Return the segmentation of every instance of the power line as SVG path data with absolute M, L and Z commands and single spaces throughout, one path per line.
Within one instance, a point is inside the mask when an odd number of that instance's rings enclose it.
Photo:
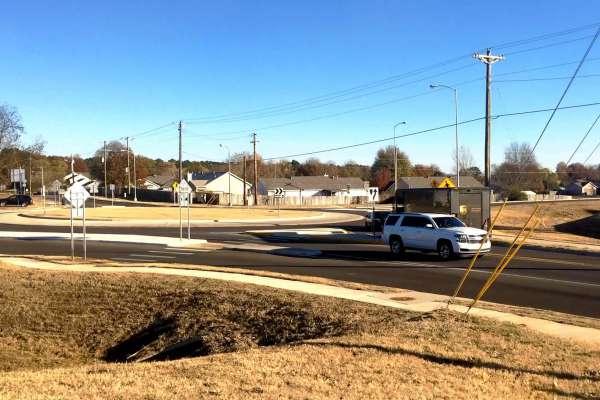
M 506 42 L 495 46 L 489 46 L 496 50 L 507 48 L 520 46 L 521 45 L 544 40 L 560 36 L 566 36 L 566 35 L 594 28 L 595 30 L 600 25 L 600 21 L 595 23 L 589 24 L 576 27 L 565 30 L 554 32 L 549 33 L 528 38 L 510 42 Z
M 429 70 L 439 68 L 459 61 L 468 56 L 463 55 L 401 74 L 396 75 L 376 81 L 360 85 L 347 89 L 305 99 L 273 106 L 242 112 L 237 112 L 205 117 L 193 118 L 184 118 L 187 122 L 204 123 L 233 122 L 237 121 L 260 118 L 303 110 L 306 106 L 313 105 L 309 108 L 325 107 L 332 100 L 341 97 L 346 97 L 349 95 L 383 85 L 415 75 L 417 75 Z M 594 24 L 543 35 L 510 43 L 494 47 L 497 48 L 507 48 L 566 35 L 588 29 L 599 24 Z M 559 42 L 551 43 L 538 47 L 520 50 L 509 54 L 521 53 L 539 50 L 545 48 L 559 46 L 564 44 L 586 39 L 588 36 L 577 38 Z M 370 94 L 365 94 L 352 97 L 357 98 L 393 89 L 398 86 L 381 89 Z
M 380 139 L 349 145 L 308 152 L 275 157 L 263 158 L 264 161 L 289 158 L 306 156 L 358 147 L 394 140 L 392 136 L 386 138 Z M 548 108 L 546 109 L 541 109 L 507 113 L 493 115 L 491 119 L 495 119 L 504 117 L 515 116 L 539 113 L 554 111 L 557 108 Z M 445 125 L 396 136 L 396 139 L 418 135 L 437 131 L 455 126 L 455 123 Z M 600 105 L 600 101 L 593 103 L 581 104 L 569 106 L 559 107 L 558 110 L 562 110 L 580 108 Z M 478 121 L 485 120 L 485 116 L 459 122 L 458 125 L 462 125 L 472 123 Z
M 526 82 L 545 81 L 562 80 L 571 79 L 571 76 L 565 76 L 561 77 L 553 77 L 539 78 L 517 79 L 513 79 L 495 80 L 494 82 L 496 83 L 501 82 L 499 83 L 516 82 Z M 585 75 L 580 75 L 576 77 L 576 79 L 589 78 L 600 77 L 600 74 L 587 74 Z
M 573 152 L 566 163 L 567 167 L 571 161 L 578 150 L 588 136 L 600 118 L 600 112 L 581 140 L 574 151 Z
M 581 67 L 585 61 L 595 42 L 597 38 L 600 33 L 600 28 L 598 28 L 595 34 L 573 74 L 569 82 L 563 92 L 556 106 L 545 125 L 530 153 L 529 158 L 534 152 L 540 142 L 546 131 L 556 112 L 563 100 L 571 86 Z

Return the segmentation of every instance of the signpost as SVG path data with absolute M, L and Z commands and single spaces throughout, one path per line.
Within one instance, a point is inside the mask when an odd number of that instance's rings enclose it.
M 180 235 L 180 241 L 183 237 L 182 212 L 182 207 L 187 207 L 188 231 L 188 241 L 191 237 L 190 212 L 191 188 L 187 182 L 183 178 L 177 187 L 179 196 Z
M 280 214 L 280 199 L 285 197 L 285 192 L 283 188 L 279 187 L 280 188 L 276 188 L 274 192 L 274 197 L 276 200 L 277 205 L 278 217 Z
M 111 199 L 111 206 L 114 206 L 114 194 L 115 186 L 114 184 L 110 184 L 111 196 L 112 196 Z
M 74 259 L 74 217 L 81 217 L 83 221 L 83 225 L 84 259 L 87 259 L 86 225 L 85 224 L 85 202 L 90 196 L 86 189 L 80 183 L 75 183 L 67 189 L 64 195 L 65 198 L 70 204 L 71 252 L 72 262 Z
M 96 195 L 98 192 L 98 185 L 97 181 L 93 181 L 89 186 L 91 194 L 92 192 L 93 202 L 93 208 L 96 208 Z
M 378 195 L 378 188 L 369 188 L 368 193 L 369 191 L 368 201 L 372 203 L 372 214 L 371 219 L 372 235 L 375 236 L 375 222 L 374 224 L 375 216 L 375 205 L 376 199 Z

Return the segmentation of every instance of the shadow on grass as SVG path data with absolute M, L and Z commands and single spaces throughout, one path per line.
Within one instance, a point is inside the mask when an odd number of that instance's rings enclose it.
M 555 230 L 562 233 L 566 233 L 598 239 L 600 239 L 600 213 L 598 213 L 582 219 L 559 224 L 555 226 Z
M 560 396 L 568 398 L 579 399 L 589 399 L 598 398 L 596 394 L 590 395 L 592 394 L 587 394 L 568 391 L 562 390 L 556 387 L 550 388 L 538 386 L 534 389 L 545 392 L 552 395 L 553 397 Z
M 405 349 L 398 347 L 391 348 L 379 345 L 371 344 L 356 344 L 337 342 L 316 343 L 310 342 L 303 342 L 298 344 L 323 347 L 329 347 L 333 346 L 348 349 L 362 349 L 373 350 L 389 354 L 398 355 L 406 355 L 416 357 L 437 364 L 455 366 L 466 368 L 485 368 L 515 373 L 525 373 L 569 380 L 585 380 L 600 381 L 600 378 L 594 377 L 577 375 L 569 372 L 551 371 L 546 370 L 544 371 L 509 366 L 494 362 L 479 360 L 469 360 L 421 352 Z

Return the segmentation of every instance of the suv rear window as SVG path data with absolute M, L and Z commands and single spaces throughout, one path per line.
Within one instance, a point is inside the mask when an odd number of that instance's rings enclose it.
M 389 215 L 385 221 L 385 225 L 390 226 L 395 225 L 400 217 L 401 216 L 395 215 Z
M 426 225 L 432 223 L 427 218 L 415 216 L 405 216 L 402 221 L 401 226 L 414 227 L 423 227 L 423 229 Z

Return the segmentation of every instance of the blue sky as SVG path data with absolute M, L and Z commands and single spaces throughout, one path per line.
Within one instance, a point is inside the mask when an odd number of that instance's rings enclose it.
M 270 1 L 237 2 L 161 1 L 92 1 L 22 1 L 3 4 L 4 19 L 0 27 L 0 43 L 4 53 L 0 65 L 0 102 L 17 106 L 28 132 L 26 142 L 40 135 L 47 141 L 47 154 L 91 153 L 105 141 L 135 134 L 181 119 L 197 119 L 264 108 L 311 98 L 377 81 L 460 56 L 465 56 L 445 66 L 354 93 L 352 98 L 336 97 L 336 104 L 309 103 L 310 108 L 262 118 L 213 123 L 186 122 L 184 132 L 185 158 L 222 160 L 227 156 L 218 143 L 227 144 L 233 152 L 250 150 L 249 133 L 256 129 L 262 156 L 275 157 L 391 137 L 394 122 L 408 121 L 397 133 L 416 131 L 454 122 L 452 92 L 429 90 L 429 83 L 455 84 L 484 77 L 484 66 L 467 55 L 478 49 L 600 22 L 600 2 L 590 1 L 503 1 L 483 3 L 479 1 L 314 1 L 292 2 Z M 506 60 L 494 66 L 493 112 L 500 113 L 554 107 L 568 80 L 505 82 L 499 80 L 562 77 L 571 75 L 594 33 L 592 28 L 518 46 L 498 47 L 497 52 L 506 54 Z M 600 106 L 558 112 L 535 154 L 543 164 L 551 167 L 568 157 L 599 111 Z M 436 163 L 449 172 L 454 138 L 453 128 L 399 140 L 398 145 L 416 163 Z M 514 140 L 534 142 L 546 122 L 548 113 L 493 121 L 493 162 L 501 162 L 505 146 Z M 175 125 L 136 138 L 132 145 L 137 152 L 166 159 L 177 157 L 177 134 Z M 484 81 L 459 85 L 460 120 L 484 115 Z M 564 101 L 564 105 L 600 102 L 599 77 L 577 78 Z M 370 162 L 382 143 L 318 155 L 322 160 Z M 483 123 L 476 123 L 460 127 L 461 142 L 470 148 L 479 166 L 483 161 Z M 579 74 L 591 75 L 599 73 L 600 43 L 596 44 Z M 600 141 L 600 127 L 595 128 L 574 161 L 583 161 L 593 146 Z M 508 72 L 571 62 L 562 66 L 503 76 Z M 314 120 L 270 129 L 257 129 L 318 118 Z M 600 151 L 589 162 L 600 163 Z M 365 110 L 327 117 L 360 108 Z

